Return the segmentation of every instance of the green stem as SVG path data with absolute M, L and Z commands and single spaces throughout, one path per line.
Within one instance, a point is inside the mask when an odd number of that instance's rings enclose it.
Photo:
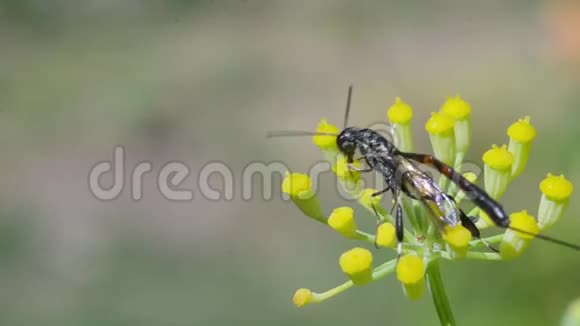
M 484 238 L 480 240 L 481 239 L 472 240 L 469 244 L 470 247 L 474 247 L 485 246 L 485 245 L 484 241 L 488 243 L 489 244 L 493 244 L 501 242 L 503 239 L 504 233 L 500 234 Z
M 428 266 L 426 275 L 428 280 L 429 288 L 441 325 L 448 326 L 452 326 L 456 325 L 455 319 L 451 310 L 450 304 L 446 294 L 444 286 L 441 278 L 439 264 L 438 260 L 433 260 Z
M 331 289 L 321 293 L 313 293 L 312 303 L 319 303 L 326 300 L 331 298 L 349 289 L 354 286 L 354 283 L 350 280 Z M 386 262 L 374 269 L 372 276 L 372 280 L 375 281 L 380 280 L 394 271 L 396 267 L 397 260 L 393 258 L 393 260 Z
M 375 236 L 359 230 L 356 230 L 356 235 L 355 239 L 364 241 L 371 244 L 375 244 Z
M 467 252 L 466 257 L 466 258 L 471 259 L 481 260 L 496 261 L 500 261 L 503 259 L 501 255 L 497 253 L 483 252 Z

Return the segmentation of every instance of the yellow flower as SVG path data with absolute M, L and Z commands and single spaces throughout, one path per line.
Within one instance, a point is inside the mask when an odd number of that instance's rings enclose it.
M 388 223 L 382 223 L 377 229 L 376 241 L 376 245 L 383 247 L 394 247 L 396 244 L 396 232 L 395 228 L 393 224 L 386 222 Z
M 293 303 L 298 307 L 302 307 L 312 302 L 313 295 L 310 289 L 302 288 L 296 291 L 293 297 Z
M 453 165 L 455 160 L 456 152 L 456 143 L 454 129 L 454 120 L 445 114 L 439 113 L 432 113 L 431 117 L 428 121 L 425 126 L 426 131 L 429 133 L 433 150 L 436 157 L 449 165 Z
M 408 254 L 401 257 L 398 262 L 396 271 L 397 277 L 400 282 L 404 284 L 414 284 L 420 282 L 424 277 L 424 264 L 421 258 L 415 255 Z
M 456 120 L 465 120 L 470 118 L 471 108 L 469 104 L 465 101 L 458 95 L 454 97 L 448 97 L 446 101 L 441 108 L 441 112 L 451 117 Z
M 402 283 L 404 292 L 409 299 L 414 300 L 419 298 L 422 296 L 424 289 L 424 279 L 425 267 L 423 261 L 420 257 L 413 254 L 408 254 L 401 257 L 398 262 L 396 269 L 397 279 Z
M 573 191 L 573 186 L 571 182 L 566 179 L 563 175 L 556 176 L 549 174 L 540 184 L 540 188 L 542 195 L 538 211 L 538 223 L 541 229 L 544 230 L 554 225 L 563 215 L 567 209 L 569 202 L 569 198 Z
M 359 203 L 368 209 L 371 210 L 373 205 L 377 208 L 381 205 L 380 204 L 382 197 L 381 195 L 375 196 L 371 196 L 378 191 L 376 189 L 368 188 L 367 188 L 363 190 L 362 191 L 358 199 Z
M 431 117 L 426 124 L 425 128 L 428 133 L 432 135 L 449 135 L 453 134 L 454 130 L 453 131 L 454 120 L 450 117 L 444 114 L 433 112 L 431 115 Z
M 335 173 L 339 180 L 340 184 L 343 188 L 341 188 L 352 197 L 355 198 L 359 195 L 361 186 L 362 186 L 360 173 L 354 170 L 355 169 L 360 169 L 362 165 L 357 161 L 352 163 L 353 169 L 349 168 L 346 157 L 341 154 L 337 154 L 335 163 L 332 167 L 333 172 Z
M 387 115 L 389 119 L 392 123 L 401 124 L 408 124 L 411 122 L 413 115 L 413 111 L 411 107 L 406 103 L 402 101 L 400 97 L 396 97 L 395 102 L 388 110 Z
M 344 236 L 348 238 L 353 238 L 356 236 L 357 226 L 354 219 L 354 212 L 352 208 L 347 206 L 334 209 L 329 218 L 328 219 L 328 225 L 333 229 Z
M 308 175 L 300 173 L 288 173 L 283 181 L 282 186 L 282 191 L 287 194 L 293 197 L 298 197 L 306 195 L 311 189 L 311 181 Z
M 306 215 L 323 223 L 326 223 L 318 198 L 313 190 L 309 176 L 301 173 L 287 173 L 282 183 L 282 191 L 290 196 L 290 197 L 297 207 Z
M 566 179 L 563 175 L 557 176 L 551 175 L 553 174 L 549 174 L 540 184 L 540 189 L 545 196 L 550 200 L 559 202 L 567 200 L 570 196 L 573 190 L 573 186 L 571 182 Z
M 342 270 L 352 281 L 356 285 L 364 285 L 372 281 L 372 268 L 373 256 L 369 250 L 362 248 L 354 248 L 342 254 L 339 260 L 339 264 Z
M 449 116 L 455 120 L 454 124 L 454 128 L 457 152 L 464 153 L 468 150 L 471 140 L 471 121 L 470 117 L 471 109 L 470 105 L 466 102 L 458 95 L 455 97 L 449 97 L 443 105 L 440 111 L 442 113 Z
M 530 117 L 526 116 L 525 118 L 521 119 L 514 123 L 509 127 L 507 131 L 507 135 L 512 139 L 520 143 L 529 143 L 534 139 L 536 135 L 536 131 L 534 127 L 530 123 Z
M 313 143 L 317 146 L 323 150 L 334 150 L 338 151 L 338 148 L 336 142 L 337 135 L 341 132 L 337 127 L 333 125 L 328 123 L 326 119 L 322 119 L 319 123 L 316 130 L 317 133 L 332 134 L 336 134 L 336 136 L 326 135 L 317 135 L 313 136 Z
M 360 178 L 360 174 L 355 170 L 349 169 L 347 158 L 343 155 L 338 155 L 337 157 L 336 164 L 332 168 L 333 172 L 338 175 L 336 176 L 344 181 L 358 181 Z M 352 163 L 352 166 L 356 169 L 360 169 L 363 165 L 358 161 Z
M 530 123 L 530 117 L 528 116 L 523 119 L 521 119 L 514 123 L 508 128 L 507 133 L 510 139 L 508 151 L 513 154 L 514 161 L 512 165 L 512 178 L 521 174 L 527 164 L 532 141 L 536 135 L 536 130 Z
M 411 123 L 413 112 L 412 108 L 398 97 L 397 97 L 394 104 L 388 109 L 387 114 L 389 120 L 395 127 L 395 144 L 398 148 L 400 150 L 404 152 L 413 152 L 413 137 Z
M 510 227 L 514 229 L 507 229 L 500 246 L 500 253 L 503 258 L 512 258 L 518 256 L 526 249 L 530 242 L 534 238 L 534 234 L 539 234 L 540 229 L 533 216 L 529 215 L 526 210 L 510 214 Z M 519 230 L 524 231 L 525 233 L 517 231 Z
M 498 147 L 494 144 L 491 149 L 485 152 L 482 158 L 485 164 L 484 169 L 484 179 L 485 189 L 492 198 L 497 199 L 504 193 L 511 180 L 511 169 L 513 161 L 513 156 L 507 149 L 505 145 Z
M 492 145 L 492 149 L 485 152 L 482 158 L 485 164 L 491 167 L 492 169 L 502 171 L 511 168 L 513 161 L 513 156 L 507 149 L 505 144 L 500 147 L 496 145 Z
M 464 257 L 467 251 L 469 243 L 472 239 L 471 233 L 464 226 L 459 225 L 455 227 L 446 226 L 442 235 L 442 237 L 447 244 L 449 250 L 453 257 Z

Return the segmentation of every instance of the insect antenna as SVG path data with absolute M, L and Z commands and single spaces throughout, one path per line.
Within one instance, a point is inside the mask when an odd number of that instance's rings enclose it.
M 267 138 L 285 137 L 306 136 L 338 136 L 338 134 L 334 133 L 313 132 L 309 131 L 295 131 L 291 130 L 289 131 L 271 131 L 267 132 L 266 137 Z
M 555 238 L 542 234 L 538 234 L 531 232 L 526 231 L 515 227 L 509 226 L 505 227 L 514 231 L 522 233 L 527 235 L 536 237 L 545 241 L 564 246 L 575 250 L 580 251 L 580 245 L 575 244 Z
M 349 85 L 348 91 L 346 108 L 345 112 L 344 123 L 344 129 L 346 129 L 348 125 L 349 115 L 350 111 L 350 107 L 352 95 L 353 86 L 351 85 Z

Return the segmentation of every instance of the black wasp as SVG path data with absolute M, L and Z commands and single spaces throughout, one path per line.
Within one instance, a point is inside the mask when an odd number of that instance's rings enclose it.
M 376 130 L 365 128 L 347 127 L 353 86 L 349 86 L 344 122 L 344 128 L 339 134 L 321 133 L 301 131 L 286 131 L 268 133 L 268 137 L 300 136 L 322 135 L 337 136 L 337 145 L 339 149 L 346 158 L 350 168 L 360 172 L 368 172 L 375 171 L 381 174 L 385 182 L 386 187 L 382 190 L 376 192 L 371 196 L 378 196 L 390 191 L 394 202 L 396 236 L 399 243 L 398 251 L 400 255 L 404 232 L 403 223 L 402 194 L 421 202 L 430 210 L 433 223 L 443 232 L 445 226 L 454 227 L 461 224 L 468 230 L 474 238 L 480 239 L 480 232 L 472 220 L 458 207 L 453 198 L 442 190 L 432 177 L 419 168 L 419 164 L 429 165 L 456 184 L 477 207 L 489 216 L 496 226 L 506 229 L 508 228 L 521 233 L 530 233 L 510 226 L 510 218 L 501 205 L 482 189 L 473 183 L 469 181 L 447 164 L 428 154 L 410 153 L 400 151 L 391 140 L 387 139 Z M 540 234 L 529 234 L 541 239 L 565 246 L 580 251 L 580 246 Z M 355 153 L 358 149 L 362 157 L 356 160 L 364 160 L 367 165 L 367 169 L 358 169 L 353 166 Z

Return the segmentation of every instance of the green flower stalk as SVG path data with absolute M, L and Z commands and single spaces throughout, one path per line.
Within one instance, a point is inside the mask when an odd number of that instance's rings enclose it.
M 403 204 L 405 219 L 404 238 L 401 244 L 397 242 L 393 216 L 382 205 L 382 196 L 372 196 L 377 190 L 363 187 L 360 174 L 349 165 L 336 147 L 336 136 L 318 135 L 313 137 L 313 141 L 321 150 L 324 156 L 332 165 L 338 181 L 347 189 L 347 194 L 368 212 L 368 218 L 379 222 L 376 228 L 370 231 L 361 230 L 353 209 L 348 206 L 336 208 L 328 215 L 324 214 L 317 197 L 313 193 L 308 176 L 296 173 L 288 174 L 281 187 L 305 215 L 326 225 L 340 236 L 361 244 L 341 254 L 339 260 L 340 269 L 347 278 L 345 282 L 323 292 L 317 292 L 304 288 L 297 290 L 293 298 L 294 304 L 299 307 L 323 302 L 356 286 L 369 285 L 391 274 L 395 274 L 403 289 L 404 295 L 410 300 L 417 300 L 427 291 L 431 295 L 437 314 L 442 325 L 456 325 L 439 266 L 443 262 L 458 262 L 466 260 L 504 261 L 521 256 L 540 231 L 550 227 L 560 220 L 566 211 L 573 188 L 571 183 L 562 176 L 549 175 L 540 184 L 541 196 L 537 219 L 524 210 L 510 214 L 510 226 L 525 233 L 508 229 L 504 232 L 479 239 L 473 239 L 471 233 L 463 226 L 441 226 L 434 223 L 437 211 L 403 195 Z M 529 156 L 531 142 L 535 135 L 535 130 L 527 117 L 511 125 L 508 130 L 509 146 L 493 147 L 482 156 L 484 168 L 483 182 L 486 192 L 498 200 L 524 169 Z M 433 113 L 425 127 L 430 139 L 436 157 L 461 171 L 461 164 L 470 146 L 471 134 L 471 107 L 458 96 L 447 100 L 438 113 Z M 412 126 L 413 113 L 411 107 L 397 98 L 386 114 L 394 125 L 399 149 L 408 150 L 413 149 Z M 466 214 L 471 217 L 480 217 L 476 224 L 480 229 L 494 225 L 477 207 Z M 393 251 L 393 258 L 384 262 L 376 263 L 372 253 L 375 247 Z M 442 187 L 458 204 L 468 196 L 452 183 L 449 189 Z M 322 119 L 317 128 L 318 132 L 337 134 L 339 129 Z M 479 177 L 472 173 L 464 173 L 465 178 L 475 183 Z M 499 246 L 499 253 L 490 251 L 488 245 Z M 361 162 L 353 162 L 354 169 L 365 168 Z

